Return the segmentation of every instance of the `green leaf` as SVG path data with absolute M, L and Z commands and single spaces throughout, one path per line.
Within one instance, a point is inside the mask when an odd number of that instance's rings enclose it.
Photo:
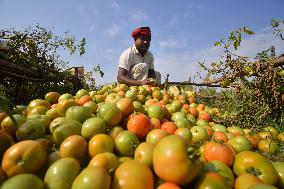
M 221 46 L 221 41 L 216 41 L 218 42 L 215 42 L 214 46 Z
M 246 27 L 243 28 L 244 33 L 249 34 L 247 35 L 251 35 L 256 34 L 254 32 Z

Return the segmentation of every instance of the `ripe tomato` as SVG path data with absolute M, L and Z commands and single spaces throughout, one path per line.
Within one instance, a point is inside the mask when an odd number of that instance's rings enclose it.
M 242 174 L 247 173 L 253 174 L 258 177 L 261 181 L 267 184 L 276 185 L 279 179 L 279 175 L 278 174 L 271 163 L 263 156 L 256 152 L 248 151 L 243 151 L 236 154 L 234 163 L 233 164 L 233 171 L 238 177 Z
M 87 151 L 87 143 L 85 139 L 82 136 L 78 135 L 72 135 L 68 137 L 61 143 L 59 153 L 60 153 L 60 157 L 64 158 L 65 157 L 72 157 L 79 160 L 79 161 L 83 158 Z
M 89 189 L 93 188 L 104 189 L 109 189 L 111 184 L 111 178 L 107 171 L 102 167 L 88 167 L 81 171 L 81 172 L 76 178 L 73 183 L 72 185 L 72 189 Z
M 215 160 L 219 160 L 224 163 L 228 166 L 230 167 L 233 163 L 234 157 L 233 151 L 226 145 L 228 144 L 223 144 L 212 141 L 205 143 L 204 151 L 204 155 L 206 160 L 210 162 L 210 161 Z
M 151 122 L 149 118 L 146 115 L 142 114 L 138 114 L 140 115 L 135 115 L 131 117 L 127 124 L 127 129 L 132 132 L 140 138 L 146 137 L 146 136 L 151 129 Z
M 113 152 L 114 147 L 114 143 L 113 139 L 109 136 L 105 134 L 98 134 L 94 136 L 93 136 L 89 142 L 88 145 L 88 150 L 90 157 L 93 157 L 98 154 L 104 152 Z
M 171 135 L 163 138 L 157 143 L 154 149 L 153 154 L 153 164 L 154 170 L 157 176 L 158 176 L 165 181 L 175 183 L 180 185 L 184 185 L 188 183 L 194 179 L 199 171 L 199 166 L 196 165 L 188 158 L 186 142 L 180 137 L 176 135 Z
M 4 154 L 2 161 L 2 168 L 9 178 L 10 177 L 11 177 L 18 174 L 25 173 L 35 173 L 44 165 L 47 155 L 47 154 L 43 147 L 39 142 L 31 140 L 26 140 L 17 143 L 11 146 Z
M 159 189 L 180 189 L 182 188 L 178 185 L 174 183 L 169 182 L 165 182 L 161 184 L 156 188 Z
M 161 125 L 161 129 L 164 130 L 169 134 L 174 134 L 174 133 L 177 128 L 176 124 L 173 122 L 165 122 Z
M 123 116 L 125 117 L 132 113 L 134 111 L 134 107 L 133 103 L 130 99 L 126 98 L 121 98 L 123 99 L 118 100 L 118 102 L 116 102 L 116 104 L 118 108 L 122 113 Z
M 116 169 L 113 180 L 112 185 L 112 189 L 153 189 L 154 187 L 154 178 L 151 169 L 146 165 L 137 161 L 133 160 L 129 160 L 124 162 Z
M 119 163 L 118 157 L 114 154 L 109 152 L 104 152 L 96 155 L 91 159 L 88 165 L 90 168 L 90 166 L 93 167 L 97 166 L 102 167 L 108 172 L 112 172 L 118 167 Z
M 86 103 L 90 101 L 92 101 L 92 97 L 88 95 L 83 95 L 85 96 L 80 97 L 78 101 L 78 104 L 82 106 Z

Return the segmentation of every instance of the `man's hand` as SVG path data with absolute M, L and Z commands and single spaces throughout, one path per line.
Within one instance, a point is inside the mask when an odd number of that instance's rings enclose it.
M 146 79 L 141 81 L 141 85 L 149 85 L 156 86 L 157 84 L 157 80 L 153 78 L 146 78 Z

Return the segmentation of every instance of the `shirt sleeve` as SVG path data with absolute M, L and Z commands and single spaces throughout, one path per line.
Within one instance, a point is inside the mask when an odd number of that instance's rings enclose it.
M 126 51 L 125 51 L 120 55 L 119 62 L 119 67 L 124 69 L 128 71 L 130 70 L 131 65 L 129 59 L 129 53 Z

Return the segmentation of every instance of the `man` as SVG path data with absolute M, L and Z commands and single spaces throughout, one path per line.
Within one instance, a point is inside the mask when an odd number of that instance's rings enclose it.
M 134 44 L 129 48 L 124 51 L 121 55 L 119 61 L 119 67 L 117 79 L 119 83 L 123 83 L 129 85 L 134 85 L 136 86 L 148 84 L 153 84 L 151 78 L 156 79 L 154 68 L 154 58 L 152 54 L 149 50 L 151 38 L 151 32 L 149 27 L 141 27 L 136 29 L 132 32 L 132 36 L 134 40 Z

